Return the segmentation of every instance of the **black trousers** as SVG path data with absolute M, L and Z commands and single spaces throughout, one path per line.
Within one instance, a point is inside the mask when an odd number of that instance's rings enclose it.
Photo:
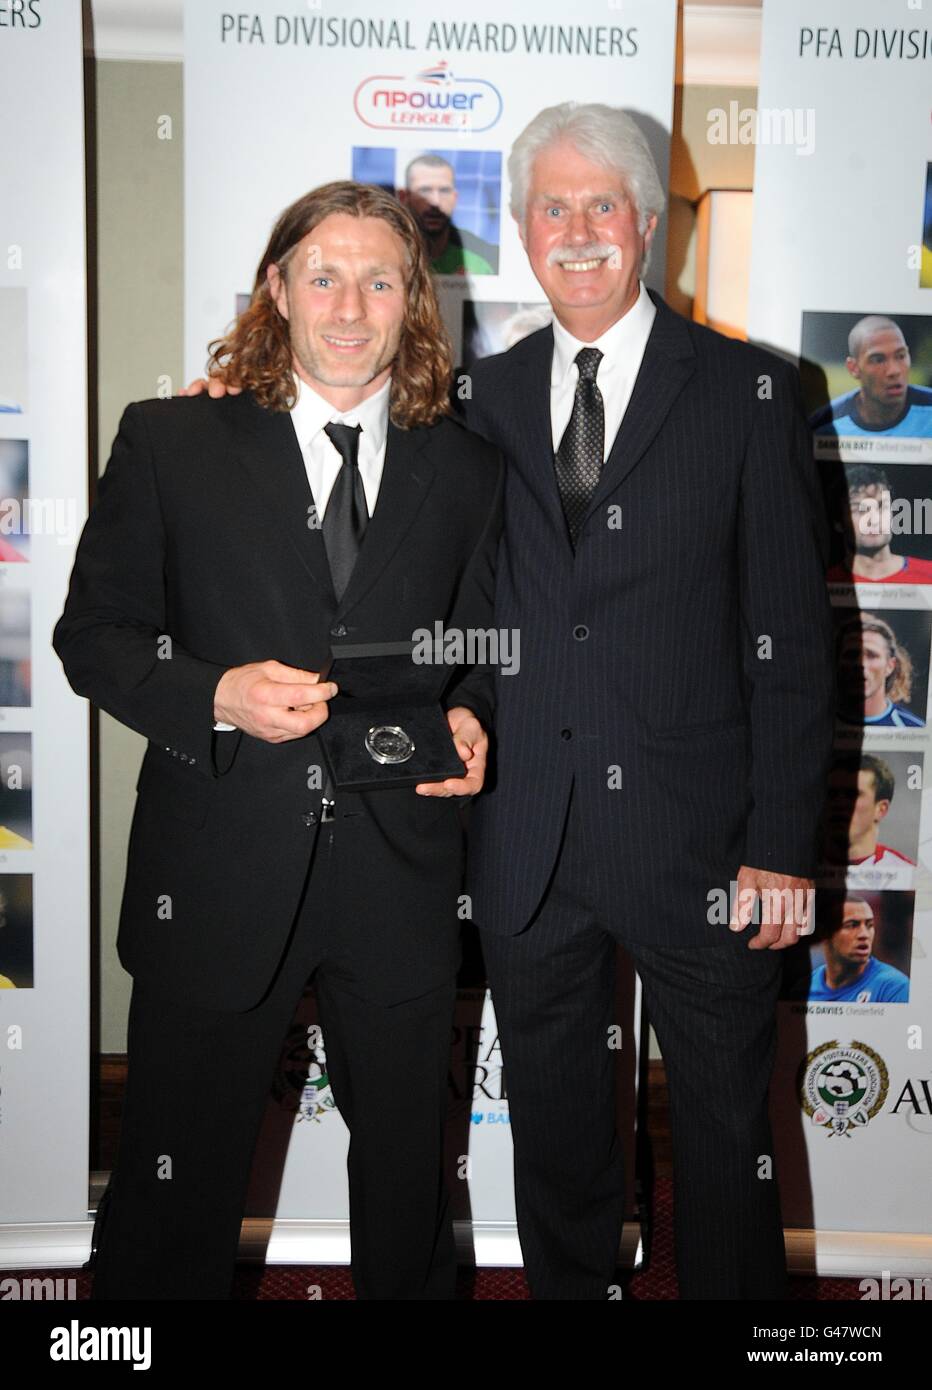
M 656 948 L 634 939 L 621 902 L 610 920 L 595 905 L 577 820 L 571 807 L 559 859 L 543 905 L 530 925 L 516 936 L 480 933 L 504 1056 L 514 1146 L 517 1219 L 526 1272 L 533 1297 L 540 1299 L 606 1299 L 615 1276 L 623 1218 L 624 1173 L 615 1124 L 615 1052 L 607 1045 L 614 1012 L 614 979 L 617 944 L 626 947 L 641 976 L 645 1004 L 663 1052 L 670 1096 L 674 1174 L 674 1226 L 679 1293 L 682 1299 L 775 1299 L 785 1297 L 785 1255 L 767 1100 L 776 1047 L 776 1001 L 781 974 L 780 953 L 746 947 L 753 927 L 738 935 L 720 927 L 721 940 L 702 948 Z
M 259 1005 L 242 1013 L 179 1006 L 134 982 L 128 1026 L 128 1074 L 118 1158 L 97 1235 L 98 1251 L 92 1299 L 229 1299 L 253 1153 L 282 1043 L 308 978 L 313 975 L 332 1092 L 351 1134 L 348 1161 L 353 1279 L 359 1299 L 446 1299 L 455 1295 L 455 1247 L 442 1165 L 455 978 L 392 1008 L 368 1002 L 365 955 L 351 949 L 352 922 L 340 908 L 340 878 L 363 867 L 341 861 L 340 819 L 321 826 L 302 904 L 275 981 Z

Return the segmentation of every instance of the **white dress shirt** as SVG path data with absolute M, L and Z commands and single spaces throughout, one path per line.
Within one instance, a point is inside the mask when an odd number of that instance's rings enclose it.
M 574 357 L 585 346 L 597 347 L 604 355 L 598 366 L 596 381 L 603 399 L 605 426 L 603 461 L 607 458 L 627 408 L 656 312 L 655 307 L 644 287 L 639 281 L 639 296 L 631 308 L 591 344 L 576 339 L 555 317 L 553 323 L 554 343 L 551 372 L 551 422 L 554 453 L 558 449 L 571 416 L 579 374 Z
M 391 376 L 380 390 L 357 406 L 341 412 L 306 383 L 295 377 L 298 394 L 290 413 L 319 520 L 323 521 L 332 489 L 343 462 L 342 457 L 323 429 L 326 424 L 336 422 L 361 426 L 358 453 L 358 464 L 364 487 L 368 514 L 373 515 L 380 486 L 386 450 Z M 215 721 L 214 730 L 233 731 L 237 726 Z
M 373 514 L 381 481 L 387 440 L 389 398 L 391 383 L 390 376 L 380 390 L 357 406 L 341 412 L 310 386 L 297 379 L 298 395 L 290 414 L 319 518 L 323 520 L 332 488 L 342 465 L 342 457 L 325 432 L 324 425 L 334 422 L 361 426 L 358 455 L 358 464 L 364 487 L 368 513 Z

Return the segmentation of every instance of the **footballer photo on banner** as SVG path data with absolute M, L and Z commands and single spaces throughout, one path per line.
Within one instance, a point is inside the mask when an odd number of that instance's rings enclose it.
M 888 313 L 880 309 L 849 313 L 803 312 L 799 364 L 816 459 L 871 462 L 932 463 L 932 316 Z
M 0 990 L 34 988 L 36 984 L 34 970 L 33 879 L 30 873 L 0 873 Z
M 812 937 L 787 951 L 784 967 L 782 998 L 809 1004 L 876 1005 L 909 1002 L 914 894 L 906 891 L 864 892 L 854 889 L 816 892 L 815 927 Z
M 824 813 L 820 829 L 817 886 L 862 890 L 916 889 L 924 756 L 922 752 L 892 750 L 879 754 L 862 749 L 837 755 L 829 772 Z
M 932 161 L 925 165 L 925 189 L 923 209 L 923 228 L 920 273 L 919 283 L 921 288 L 932 288 Z
M 462 306 L 461 349 L 458 360 L 467 368 L 480 359 L 507 351 L 517 343 L 550 323 L 554 313 L 549 303 L 484 301 L 465 299 Z
M 438 276 L 495 276 L 499 271 L 502 157 L 501 151 L 458 148 L 405 148 L 353 147 L 351 177 L 358 182 L 378 185 L 390 191 L 411 210 L 421 233 L 432 271 Z
M 28 561 L 30 552 L 27 505 L 29 461 L 29 441 L 19 438 L 0 438 L 0 566 L 7 563 L 19 564 Z
M 844 741 L 845 731 L 870 730 L 886 733 L 925 729 L 926 720 L 932 611 L 889 609 L 878 611 L 834 609 L 837 686 L 837 717 L 839 737 Z
M 929 495 L 929 476 L 925 469 L 899 464 L 855 462 L 824 468 L 827 503 L 832 525 L 832 559 L 826 574 L 833 600 L 856 602 L 865 607 L 852 586 L 885 585 L 885 595 L 896 586 L 932 585 L 932 499 Z

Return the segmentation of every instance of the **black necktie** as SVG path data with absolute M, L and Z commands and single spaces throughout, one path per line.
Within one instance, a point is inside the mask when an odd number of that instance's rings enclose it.
M 358 466 L 358 449 L 361 426 L 352 427 L 339 423 L 328 423 L 324 429 L 343 461 L 329 497 L 321 527 L 329 562 L 334 591 L 339 602 L 342 597 L 355 565 L 368 520 L 365 490 Z
M 599 364 L 603 355 L 599 349 L 589 347 L 580 350 L 575 359 L 579 372 L 572 413 L 555 457 L 555 468 L 561 500 L 572 544 L 575 548 L 580 528 L 602 468 L 604 444 L 604 404 L 596 379 Z

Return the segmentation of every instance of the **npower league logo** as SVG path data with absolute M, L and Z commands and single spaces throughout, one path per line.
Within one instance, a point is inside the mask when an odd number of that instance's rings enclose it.
M 354 108 L 359 119 L 370 128 L 392 130 L 418 128 L 451 131 L 483 132 L 495 125 L 501 117 L 503 106 L 501 94 L 493 84 L 482 78 L 455 76 L 445 60 L 410 77 L 378 75 L 362 80 L 354 95 Z

